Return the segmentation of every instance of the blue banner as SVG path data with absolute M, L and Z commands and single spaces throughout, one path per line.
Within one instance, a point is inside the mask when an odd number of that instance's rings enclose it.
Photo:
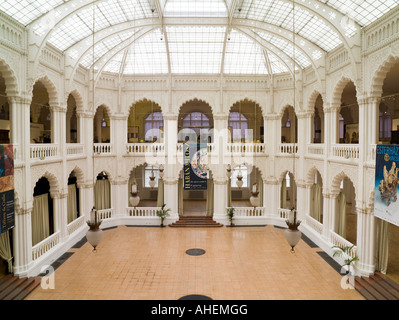
M 5 232 L 9 230 L 14 227 L 15 223 L 14 208 L 14 171 L 13 148 L 13 144 L 8 144 L 4 145 L 0 144 L 0 234 Z
M 184 166 L 184 190 L 207 190 L 207 172 L 206 168 L 207 144 L 205 143 L 186 143 L 184 146 L 184 152 L 183 156 Z
M 399 210 L 398 191 L 399 154 L 399 145 L 377 145 L 376 154 L 375 181 L 375 187 L 374 212 L 375 216 L 398 226 L 399 226 Z

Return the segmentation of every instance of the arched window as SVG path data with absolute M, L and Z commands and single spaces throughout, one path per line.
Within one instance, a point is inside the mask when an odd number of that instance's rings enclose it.
M 200 134 L 200 130 L 202 129 L 206 129 L 210 128 L 210 121 L 207 115 L 203 113 L 199 112 L 192 112 L 188 114 L 183 118 L 182 127 L 185 128 L 190 128 L 194 130 L 197 134 Z
M 230 112 L 229 116 L 229 120 L 228 124 L 230 128 L 231 127 L 233 135 L 233 141 L 241 141 L 241 138 L 245 138 L 246 136 L 246 130 L 248 130 L 248 121 L 247 119 L 242 113 L 238 112 Z
M 158 140 L 160 138 L 160 134 L 161 130 L 163 127 L 163 119 L 162 112 L 154 112 L 152 113 L 151 113 L 145 118 L 144 123 L 144 127 L 145 139 L 146 141 L 150 141 L 152 142 L 155 136 Z

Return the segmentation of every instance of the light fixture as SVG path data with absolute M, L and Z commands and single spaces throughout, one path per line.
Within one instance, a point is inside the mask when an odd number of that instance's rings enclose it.
M 239 172 L 238 172 L 236 184 L 239 189 L 241 189 L 241 188 L 243 185 L 243 179 L 242 181 L 243 177 L 241 171 L 241 166 L 239 166 Z
M 91 244 L 93 248 L 93 252 L 97 252 L 96 248 L 101 240 L 103 235 L 103 231 L 98 227 L 101 225 L 102 221 L 101 219 L 98 219 L 98 214 L 97 210 L 93 207 L 90 214 L 90 220 L 86 221 L 89 227 L 89 229 L 86 234 L 87 241 Z
M 301 238 L 302 234 L 300 230 L 298 230 L 299 224 L 300 226 L 301 221 L 297 219 L 297 211 L 295 208 L 295 196 L 293 200 L 293 205 L 290 210 L 288 219 L 286 221 L 288 228 L 284 232 L 286 239 L 288 243 L 291 247 L 291 253 L 295 253 L 295 247 Z M 293 103 L 295 109 L 296 99 L 295 73 L 295 13 L 294 11 L 295 7 L 294 0 L 292 2 L 293 9 L 292 7 L 293 19 L 293 92 Z M 295 178 L 295 156 L 296 150 L 294 147 L 293 154 L 293 174 Z M 292 188 L 295 184 L 290 184 Z
M 159 178 L 161 178 L 162 179 L 164 175 L 164 166 L 161 164 L 159 167 Z
M 137 207 L 140 201 L 140 197 L 138 195 L 138 191 L 136 181 L 135 179 L 133 183 L 131 186 L 131 195 L 129 199 L 129 204 L 130 202 L 131 207 Z
M 226 174 L 229 179 L 230 179 L 232 175 L 232 171 L 231 166 L 230 164 L 227 165 Z
M 97 252 L 97 247 L 102 238 L 103 232 L 99 227 L 102 223 L 101 219 L 98 219 L 98 213 L 94 205 L 90 213 L 90 218 L 87 222 L 89 229 L 86 233 L 86 237 L 87 241 L 91 244 L 93 248 L 93 252 Z M 92 90 L 92 95 L 93 111 L 95 106 L 94 103 L 94 88 L 95 90 L 94 83 L 94 49 L 95 43 L 94 39 L 95 25 L 95 6 L 93 0 L 93 58 L 92 64 L 93 69 Z M 93 168 L 93 199 L 95 199 L 95 188 L 96 178 L 94 172 L 94 153 L 93 155 L 93 160 L 92 164 Z
M 251 195 L 250 197 L 250 201 L 253 207 L 259 207 L 260 205 L 260 200 L 259 193 L 257 187 L 257 183 L 254 183 L 252 187 Z
M 149 184 L 151 188 L 154 188 L 156 184 L 156 182 L 155 178 L 156 178 L 154 174 L 153 168 L 152 166 L 151 172 L 151 176 L 148 178 L 150 179 Z

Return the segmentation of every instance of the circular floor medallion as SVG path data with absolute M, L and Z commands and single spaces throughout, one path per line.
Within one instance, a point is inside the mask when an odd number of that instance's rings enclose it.
M 205 254 L 205 250 L 197 248 L 192 248 L 194 249 L 190 249 L 186 250 L 186 254 L 194 256 L 197 256 Z
M 202 295 L 198 295 L 194 294 L 195 295 L 187 295 L 180 298 L 177 300 L 213 300 L 213 299 L 207 296 Z

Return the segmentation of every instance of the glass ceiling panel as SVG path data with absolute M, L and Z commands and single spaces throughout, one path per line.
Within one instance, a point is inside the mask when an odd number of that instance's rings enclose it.
M 118 73 L 120 72 L 120 69 L 124 54 L 124 51 L 123 51 L 114 56 L 107 64 L 104 68 L 103 71 L 107 72 Z
M 273 74 L 275 74 L 287 72 L 289 71 L 287 68 L 276 55 L 268 51 L 267 53 L 271 67 L 271 70 Z
M 227 41 L 224 65 L 224 73 L 231 74 L 268 74 L 265 63 L 263 52 L 259 46 L 251 39 L 236 30 L 232 30 L 230 34 L 230 40 Z
M 294 56 L 293 47 L 292 43 L 282 38 L 273 35 L 268 33 L 261 32 L 257 32 L 258 35 L 262 38 L 274 45 L 284 52 L 290 57 L 293 58 Z M 296 63 L 298 63 L 302 68 L 306 68 L 307 67 L 311 64 L 311 62 L 305 54 L 300 50 L 299 51 L 296 47 L 295 52 L 295 57 Z
M 390 10 L 399 5 L 399 1 L 395 0 L 332 0 L 318 0 L 321 2 L 325 3 L 341 12 L 360 24 L 363 27 L 368 25 L 373 22 L 386 13 Z
M 293 13 L 292 3 L 272 0 L 244 0 L 241 12 L 235 14 L 237 18 L 245 18 L 263 21 L 283 28 L 292 31 L 295 23 L 295 30 L 298 34 L 303 36 L 313 42 L 325 51 L 330 51 L 342 43 L 338 34 L 334 31 L 320 18 L 319 18 L 310 12 L 298 6 L 295 7 L 295 21 L 293 21 L 292 11 Z
M 168 73 L 168 63 L 165 40 L 161 40 L 162 35 L 159 29 L 148 34 L 137 40 L 135 44 L 131 46 L 127 54 L 123 72 L 125 74 L 157 74 Z
M 167 18 L 172 16 L 177 17 L 182 16 L 193 17 L 191 16 L 200 17 L 228 17 L 228 12 L 224 0 L 168 0 L 165 7 L 164 14 Z
M 132 30 L 127 32 L 115 35 L 106 39 L 101 42 L 95 44 L 94 60 L 96 61 L 107 53 L 114 54 L 113 50 L 124 41 L 133 35 L 134 33 Z M 80 62 L 84 67 L 89 68 L 91 67 L 93 59 L 93 54 L 92 50 L 88 50 L 90 51 L 84 56 Z
M 46 13 L 51 10 L 55 7 L 64 3 L 69 0 L 7 0 L 2 0 L 0 3 L 0 9 L 24 25 L 28 24 L 35 19 Z
M 226 27 L 167 27 L 167 31 L 172 73 L 198 73 L 207 74 L 220 73 Z
M 144 0 L 107 0 L 99 3 L 95 5 L 94 20 L 94 27 L 96 32 L 112 25 L 140 18 L 150 17 L 152 14 L 148 1 Z M 68 18 L 59 26 L 55 28 L 50 37 L 49 42 L 60 50 L 65 50 L 77 42 L 92 34 L 93 26 L 93 7 L 91 6 L 82 10 Z

